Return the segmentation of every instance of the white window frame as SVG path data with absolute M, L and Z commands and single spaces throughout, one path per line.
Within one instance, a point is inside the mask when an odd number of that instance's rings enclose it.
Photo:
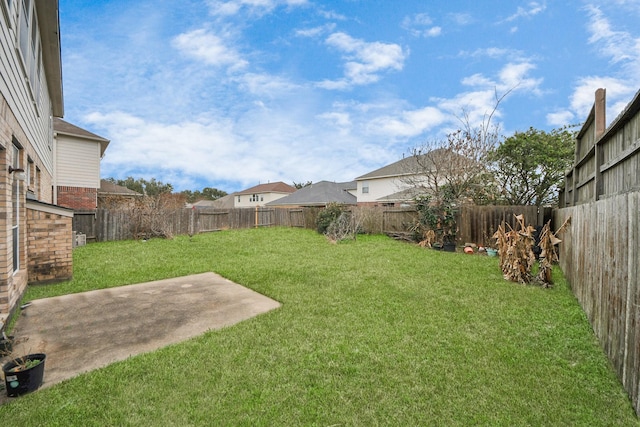
M 41 72 L 42 72 L 40 64 L 41 60 L 41 49 L 39 31 L 37 17 L 35 9 L 35 0 L 17 0 L 20 6 L 17 23 L 17 43 L 16 47 L 21 63 L 25 77 L 29 84 L 28 85 L 32 101 L 36 110 L 36 114 L 40 117 L 40 108 Z

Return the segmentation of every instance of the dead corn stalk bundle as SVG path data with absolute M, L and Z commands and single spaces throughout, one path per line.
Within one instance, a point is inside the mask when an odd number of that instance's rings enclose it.
M 525 226 L 523 215 L 516 215 L 517 225 L 515 229 L 503 221 L 496 232 L 493 236 L 497 243 L 501 269 L 506 280 L 524 284 L 532 282 L 531 269 L 535 262 L 535 255 L 533 251 L 535 240 L 533 236 L 534 228 L 530 226 Z
M 501 269 L 506 280 L 524 284 L 535 282 L 544 287 L 550 287 L 552 283 L 552 263 L 559 261 L 555 246 L 562 241 L 556 237 L 570 222 L 569 218 L 555 234 L 550 231 L 550 221 L 543 228 L 540 235 L 539 244 L 541 251 L 538 275 L 534 278 L 532 274 L 532 269 L 536 262 L 536 257 L 533 250 L 535 243 L 534 233 L 535 229 L 531 226 L 525 226 L 525 221 L 523 215 L 516 215 L 517 224 L 515 229 L 503 222 L 493 236 L 497 243 Z
M 570 216 L 555 233 L 551 233 L 550 221 L 546 223 L 541 232 L 539 242 L 539 246 L 541 250 L 540 256 L 539 269 L 537 280 L 543 287 L 549 287 L 552 283 L 552 264 L 559 261 L 556 246 L 562 241 L 556 237 L 560 233 L 570 224 Z

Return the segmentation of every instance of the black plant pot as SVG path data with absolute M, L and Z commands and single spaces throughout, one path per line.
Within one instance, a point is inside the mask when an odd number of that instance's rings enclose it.
M 4 365 L 2 369 L 5 377 L 5 384 L 8 397 L 15 397 L 37 390 L 41 385 L 43 381 L 46 355 L 42 353 L 36 353 L 27 355 L 11 361 Z M 14 369 L 24 363 L 32 360 L 38 360 L 41 362 L 31 368 L 15 371 Z
M 455 252 L 456 248 L 456 244 L 452 242 L 447 242 L 443 244 L 443 250 L 449 252 Z

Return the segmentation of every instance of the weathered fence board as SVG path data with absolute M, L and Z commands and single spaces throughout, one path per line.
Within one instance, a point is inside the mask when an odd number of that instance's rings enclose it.
M 589 116 L 577 136 L 575 161 L 573 167 L 566 175 L 564 191 L 560 192 L 560 210 L 555 213 L 556 223 L 571 215 L 573 223 L 562 239 L 560 262 L 574 293 L 582 306 L 602 347 L 609 358 L 631 399 L 636 413 L 640 415 L 640 294 L 638 280 L 640 258 L 638 225 L 640 221 L 640 118 L 640 92 L 605 130 L 604 110 L 605 92 L 600 88 L 596 93 L 596 100 Z
M 537 206 L 466 206 L 461 209 L 458 217 L 459 235 L 462 243 L 474 243 L 484 246 L 491 246 L 495 245 L 495 241 L 492 237 L 502 222 L 504 222 L 515 229 L 517 220 L 515 215 L 523 215 L 525 219 L 526 224 L 536 227 L 544 224 L 544 216 L 540 219 Z
M 560 245 L 560 264 L 601 345 L 614 367 L 633 403 L 635 411 L 640 414 L 640 284 L 638 280 L 640 259 L 640 192 L 632 192 L 600 200 L 596 202 L 560 209 L 555 212 L 556 225 L 571 217 L 571 226 L 560 236 L 563 241 Z
M 322 208 L 298 208 L 294 209 L 276 208 L 242 208 L 240 209 L 183 209 L 166 213 L 164 218 L 149 217 L 144 220 L 158 223 L 161 219 L 166 225 L 167 231 L 174 235 L 185 234 L 194 234 L 231 229 L 278 226 L 316 229 L 316 219 Z M 459 243 L 476 243 L 480 245 L 487 245 L 491 243 L 491 237 L 502 220 L 515 227 L 515 215 L 523 214 L 528 224 L 535 226 L 542 225 L 536 206 L 513 207 L 509 206 L 472 206 L 459 210 L 457 219 L 459 228 L 458 237 Z M 74 217 L 74 230 L 86 234 L 88 241 L 104 241 L 130 239 L 141 235 L 126 210 L 99 209 L 94 212 L 77 212 Z M 418 214 L 414 208 L 390 208 L 354 207 L 350 210 L 361 219 L 361 228 L 370 233 L 408 233 L 418 219 Z

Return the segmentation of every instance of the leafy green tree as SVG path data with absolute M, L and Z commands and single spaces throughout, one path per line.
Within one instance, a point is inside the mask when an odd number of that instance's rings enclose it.
M 184 190 L 180 193 L 186 197 L 187 202 L 192 203 L 196 202 L 200 200 L 216 200 L 228 194 L 224 191 L 209 187 L 205 187 L 202 191 L 198 190 L 193 191 L 189 190 Z
M 228 194 L 224 191 L 214 188 L 208 187 L 206 187 L 202 189 L 202 196 L 208 200 L 216 200 L 227 195 Z
M 303 182 L 298 183 L 294 181 L 293 184 L 293 185 L 296 189 L 300 189 L 304 187 L 306 187 L 312 185 L 312 181 L 308 181 L 305 183 L 301 183 Z
M 558 186 L 562 183 L 565 171 L 571 166 L 574 158 L 575 132 L 569 127 L 564 127 L 547 132 L 531 128 L 525 132 L 517 132 L 512 136 L 507 138 L 498 146 L 490 151 L 488 158 L 496 180 L 505 202 L 514 205 L 534 205 L 539 206 L 556 202 Z

